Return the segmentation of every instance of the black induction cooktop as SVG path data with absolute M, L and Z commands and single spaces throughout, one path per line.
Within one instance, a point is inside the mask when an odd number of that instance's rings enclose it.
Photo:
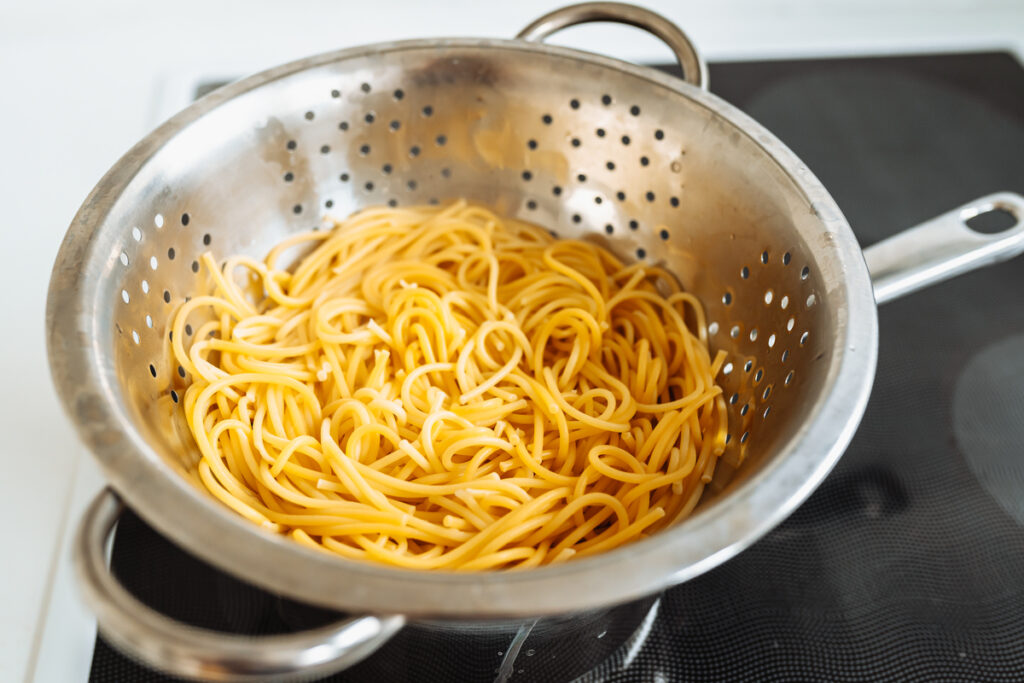
M 482 642 L 457 635 L 400 638 L 332 681 L 556 681 L 578 676 L 579 681 L 1024 680 L 1024 257 L 895 301 L 880 308 L 880 356 L 875 387 L 860 429 L 835 471 L 792 517 L 740 556 L 642 606 L 640 616 L 626 614 L 593 637 L 615 638 L 622 645 L 608 656 L 577 643 L 520 633 L 519 642 Z M 1024 68 L 1007 53 L 713 64 L 710 70 L 712 91 L 746 111 L 786 142 L 830 189 L 863 247 L 981 195 L 1002 190 L 1024 192 Z M 128 512 L 119 525 L 111 557 L 114 572 L 140 599 L 172 616 L 200 626 L 240 633 L 278 633 L 325 616 L 242 583 L 188 556 Z M 91 682 L 171 681 L 118 654 L 100 637 L 95 644 Z M 628 633 L 615 633 L 616 624 L 630 624 Z

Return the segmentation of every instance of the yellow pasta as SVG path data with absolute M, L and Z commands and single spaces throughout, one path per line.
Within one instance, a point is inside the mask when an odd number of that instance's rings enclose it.
M 420 569 L 473 570 L 534 567 L 599 553 L 655 532 L 690 514 L 726 445 L 726 409 L 715 379 L 725 355 L 709 356 L 702 305 L 661 268 L 624 263 L 596 243 L 555 239 L 539 228 L 460 201 L 445 207 L 371 208 L 337 223 L 333 230 L 296 234 L 274 248 L 263 261 L 234 256 L 219 267 L 209 252 L 201 260 L 211 276 L 209 289 L 181 306 L 173 319 L 172 352 L 191 378 L 182 406 L 201 454 L 197 476 L 210 493 L 238 514 L 305 545 L 350 558 Z M 184 330 L 192 315 L 198 328 L 187 346 Z M 286 256 L 306 251 L 293 267 L 283 267 Z

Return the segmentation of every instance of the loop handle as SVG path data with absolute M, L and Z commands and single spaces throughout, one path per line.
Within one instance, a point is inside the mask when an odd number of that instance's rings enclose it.
M 668 19 L 652 11 L 634 5 L 615 2 L 586 2 L 557 9 L 537 19 L 517 34 L 516 38 L 531 42 L 543 42 L 545 38 L 565 28 L 583 23 L 607 22 L 631 25 L 654 35 L 666 44 L 675 54 L 686 81 L 707 91 L 708 85 L 707 66 L 686 34 Z
M 104 555 L 106 541 L 124 506 L 111 489 L 107 488 L 90 504 L 79 527 L 73 550 L 73 559 L 79 586 L 85 600 L 96 616 L 100 632 L 117 647 L 156 669 L 180 677 L 217 681 L 307 680 L 312 677 L 331 674 L 353 665 L 377 649 L 405 624 L 402 616 L 363 616 L 300 633 L 252 637 L 194 628 L 156 612 L 132 596 L 109 571 Z

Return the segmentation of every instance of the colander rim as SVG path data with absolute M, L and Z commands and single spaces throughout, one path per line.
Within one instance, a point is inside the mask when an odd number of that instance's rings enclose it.
M 574 49 L 498 38 L 439 38 L 386 42 L 333 51 L 289 62 L 235 82 L 195 102 L 142 139 L 104 175 L 75 215 L 56 259 L 48 293 L 46 322 L 49 365 L 64 408 L 115 490 L 147 523 L 191 553 L 249 582 L 298 600 L 342 610 L 456 618 L 516 618 L 571 612 L 620 603 L 648 595 L 701 574 L 737 554 L 773 528 L 803 502 L 830 471 L 850 441 L 867 404 L 877 360 L 877 314 L 868 271 L 851 228 L 824 186 L 781 141 L 751 118 L 718 97 L 657 70 Z M 745 135 L 785 172 L 816 212 L 825 238 L 818 243 L 835 260 L 839 277 L 828 281 L 830 296 L 845 295 L 822 394 L 798 432 L 781 447 L 771 463 L 722 500 L 672 528 L 616 550 L 554 566 L 522 571 L 468 573 L 408 570 L 346 560 L 303 547 L 289 539 L 262 530 L 227 509 L 178 475 L 141 436 L 120 404 L 114 362 L 98 346 L 96 270 L 81 267 L 98 257 L 93 240 L 122 192 L 150 159 L 179 132 L 203 115 L 255 88 L 320 66 L 372 55 L 423 49 L 512 50 L 585 61 L 675 91 L 715 113 Z

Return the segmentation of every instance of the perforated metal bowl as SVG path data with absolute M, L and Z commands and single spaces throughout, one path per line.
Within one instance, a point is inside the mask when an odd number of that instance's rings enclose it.
M 706 571 L 749 545 L 790 513 L 826 475 L 848 443 L 861 417 L 873 379 L 877 340 L 876 303 L 951 274 L 1020 252 L 1024 241 L 1021 225 L 1000 235 L 977 235 L 962 224 L 969 215 L 998 206 L 1021 215 L 1021 198 L 1005 194 L 983 199 L 871 250 L 875 283 L 842 212 L 808 169 L 767 130 L 706 90 L 705 70 L 683 34 L 659 16 L 628 6 L 598 3 L 563 9 L 531 25 L 518 40 L 418 40 L 338 51 L 278 67 L 218 90 L 171 119 L 137 145 L 102 179 L 74 219 L 53 270 L 47 316 L 50 363 L 64 406 L 120 497 L 159 531 L 201 558 L 258 585 L 291 597 L 351 612 L 424 618 L 523 618 L 572 612 L 637 599 Z M 212 499 L 195 483 L 196 450 L 177 401 L 190 380 L 169 353 L 168 319 L 176 304 L 200 288 L 200 252 L 261 254 L 285 235 L 368 205 L 436 202 L 465 197 L 568 236 L 597 240 L 625 258 L 663 265 L 706 304 L 711 347 L 729 352 L 721 380 L 729 406 L 729 444 L 713 483 L 693 517 L 653 537 L 596 557 L 528 571 L 476 573 L 422 572 L 366 564 L 318 553 L 253 526 Z M 297 661 L 335 667 L 365 654 L 402 624 L 402 617 L 365 617 L 339 630 L 248 649 L 246 643 L 191 636 L 135 606 L 104 570 L 98 548 L 118 509 L 107 497 L 92 507 L 81 537 L 80 562 L 86 590 L 102 626 L 117 642 L 184 674 L 246 658 L 261 673 L 295 670 Z M 689 84 L 642 66 L 537 42 L 562 26 L 598 18 L 640 25 L 662 37 L 677 51 Z M 309 645 L 330 636 L 330 644 L 311 655 Z

